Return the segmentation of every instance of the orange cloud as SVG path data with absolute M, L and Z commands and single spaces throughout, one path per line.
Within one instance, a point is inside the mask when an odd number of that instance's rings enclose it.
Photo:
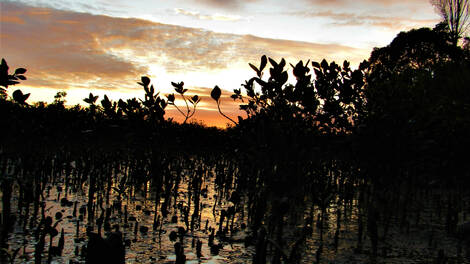
M 137 19 L 118 18 L 44 8 L 37 8 L 15 3 L 7 2 L 2 4 L 2 54 L 12 67 L 17 65 L 28 69 L 26 85 L 33 88 L 84 89 L 84 97 L 91 90 L 97 89 L 103 91 L 135 91 L 137 96 L 142 94 L 141 89 L 135 82 L 142 76 L 152 70 L 150 65 L 158 65 L 164 70 L 163 75 L 182 76 L 195 73 L 211 80 L 213 72 L 234 71 L 234 65 L 243 67 L 249 72 L 248 62 L 257 63 L 261 55 L 265 54 L 278 60 L 282 57 L 294 63 L 301 59 L 327 60 L 339 60 L 348 59 L 356 63 L 368 56 L 367 51 L 336 44 L 331 45 L 255 37 L 250 35 L 238 35 L 217 33 L 205 30 L 158 23 Z M 210 88 L 205 90 L 197 90 L 203 98 L 201 105 L 201 113 L 197 112 L 195 118 L 214 120 L 210 124 L 225 124 L 225 120 L 218 115 L 215 103 L 209 96 Z M 235 119 L 239 115 L 237 103 L 224 99 L 223 111 Z M 245 77 L 241 77 L 228 89 L 239 88 Z M 189 83 L 193 80 L 178 79 L 172 81 L 184 81 Z M 168 81 L 163 87 L 170 86 Z
M 358 63 L 364 59 L 364 55 L 367 51 L 338 44 L 322 44 L 306 42 L 286 40 L 262 38 L 250 35 L 244 35 L 240 51 L 249 61 L 258 61 L 260 56 L 252 56 L 256 54 L 265 54 L 278 60 L 285 58 L 292 62 L 296 62 L 300 60 L 306 60 L 310 59 L 317 60 L 321 60 L 324 58 L 330 61 L 334 60 L 339 61 L 346 59 L 353 62 L 354 64 Z
M 7 61 L 18 63 L 29 69 L 28 74 L 28 84 L 34 86 L 46 85 L 62 89 L 67 89 L 67 84 L 73 84 L 82 85 L 92 77 L 97 80 L 103 80 L 103 83 L 116 81 L 122 78 L 127 78 L 138 75 L 142 68 L 120 58 L 108 54 L 100 48 L 90 28 L 91 24 L 81 23 L 91 16 L 41 8 L 32 8 L 5 2 L 2 6 L 2 11 L 17 19 L 4 22 L 2 35 L 7 37 L 2 39 L 2 50 Z M 25 21 L 19 24 L 18 21 Z M 76 23 L 69 22 L 76 21 Z
M 15 16 L 3 15 L 3 13 L 1 17 L 0 15 L 0 23 L 9 23 L 20 24 L 24 24 L 25 22 L 25 21 L 18 17 Z

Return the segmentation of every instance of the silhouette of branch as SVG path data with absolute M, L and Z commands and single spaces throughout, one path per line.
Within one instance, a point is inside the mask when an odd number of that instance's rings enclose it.
M 217 105 L 219 113 L 227 119 L 234 123 L 236 125 L 237 125 L 239 124 L 232 119 L 223 113 L 220 108 L 220 100 L 218 100 L 217 103 Z
M 187 119 L 186 114 L 185 116 L 184 112 L 181 112 L 183 111 L 179 109 L 181 108 L 177 107 L 177 105 L 173 103 L 172 105 L 175 106 L 175 107 L 182 115 L 186 117 L 185 121 L 183 122 L 185 123 Z

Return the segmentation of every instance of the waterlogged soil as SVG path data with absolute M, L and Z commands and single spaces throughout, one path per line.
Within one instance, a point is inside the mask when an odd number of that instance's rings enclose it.
M 367 229 L 363 237 L 363 246 L 358 250 L 357 240 L 358 236 L 357 210 L 354 210 L 350 216 L 342 222 L 337 248 L 336 250 L 333 242 L 336 230 L 336 220 L 335 215 L 336 208 L 330 208 L 328 211 L 331 218 L 324 230 L 324 242 L 320 243 L 318 239 L 320 235 L 317 229 L 307 241 L 307 251 L 315 253 L 321 244 L 323 245 L 322 258 L 321 263 L 389 263 L 393 264 L 436 263 L 470 263 L 470 244 L 466 244 L 455 237 L 448 235 L 445 230 L 444 219 L 438 220 L 434 219 L 433 223 L 428 223 L 425 221 L 430 221 L 430 217 L 422 217 L 421 223 L 412 224 L 408 227 L 400 228 L 398 223 L 398 219 L 392 219 L 392 224 L 385 238 L 380 238 L 383 233 L 383 229 L 379 228 L 379 234 L 378 257 L 373 261 L 370 256 L 371 250 L 370 240 L 367 235 Z M 306 254 L 303 259 L 303 263 L 316 263 L 316 254 Z M 443 262 L 438 262 L 438 255 L 440 250 L 444 251 L 445 259 Z
M 228 202 L 217 200 L 213 182 L 206 182 L 205 186 L 208 190 L 207 198 L 201 197 L 201 226 L 191 231 L 185 223 L 184 216 L 179 209 L 187 205 L 188 200 L 187 183 L 180 184 L 176 206 L 154 231 L 153 227 L 155 206 L 154 197 L 139 191 L 131 190 L 121 197 L 121 211 L 110 203 L 112 210 L 110 221 L 110 226 L 118 225 L 126 244 L 126 263 L 174 263 L 175 259 L 174 241 L 170 241 L 170 233 L 182 227 L 186 230 L 182 237 L 187 263 L 244 263 L 251 262 L 254 247 L 245 247 L 244 240 L 248 232 L 237 226 L 236 230 L 227 241 L 218 241 L 217 236 L 213 243 L 222 245 L 218 254 L 212 253 L 208 244 L 210 233 L 210 228 L 217 230 L 220 210 L 226 209 L 232 204 Z M 60 183 L 54 187 L 49 186 L 46 195 L 45 215 L 54 217 L 58 211 L 64 216 L 57 226 L 59 233 L 53 240 L 53 246 L 57 245 L 61 230 L 64 229 L 65 241 L 62 257 L 53 257 L 53 263 L 86 263 L 81 254 L 82 248 L 87 244 L 86 228 L 87 216 L 81 217 L 78 211 L 80 207 L 86 207 L 88 199 L 86 189 L 75 193 L 69 191 L 66 197 L 69 202 L 77 202 L 77 212 L 75 218 L 73 214 L 74 206 L 62 206 L 59 200 L 65 197 L 65 191 L 58 193 L 56 186 L 64 187 Z M 10 249 L 14 250 L 21 247 L 15 263 L 34 263 L 34 247 L 37 242 L 34 238 L 34 230 L 27 229 L 23 231 L 23 222 L 16 221 L 14 230 L 9 238 Z M 198 259 L 196 255 L 196 240 L 202 241 L 202 257 Z M 49 236 L 47 236 L 43 261 L 47 260 L 49 244 Z M 110 201 L 118 201 L 118 191 L 113 191 Z M 14 212 L 18 203 L 17 196 L 12 199 Z M 95 220 L 99 217 L 101 210 L 95 210 Z M 147 227 L 149 231 L 144 233 L 140 231 L 140 227 Z M 79 232 L 77 236 L 77 221 L 82 219 L 79 224 Z M 93 232 L 98 232 L 96 223 L 93 227 Z M 190 217 L 194 209 L 194 205 L 191 205 Z M 125 221 L 125 210 L 127 206 L 127 221 Z M 104 237 L 106 232 L 101 229 Z M 179 235 L 176 241 L 181 241 Z
M 176 258 L 174 251 L 174 241 L 170 241 L 170 233 L 184 227 L 185 235 L 175 241 L 182 241 L 187 263 L 251 263 L 256 249 L 253 244 L 246 244 L 245 239 L 252 233 L 243 223 L 247 223 L 246 214 L 242 216 L 238 215 L 234 221 L 234 230 L 227 238 L 220 240 L 215 236 L 214 244 L 222 245 L 218 253 L 212 252 L 208 244 L 211 228 L 218 230 L 220 212 L 233 205 L 231 202 L 219 199 L 214 179 L 209 172 L 202 184 L 202 189 L 207 189 L 207 195 L 201 195 L 201 226 L 189 231 L 181 209 L 188 205 L 188 185 L 186 177 L 179 186 L 177 199 L 167 217 L 154 229 L 155 198 L 148 193 L 130 188 L 120 196 L 121 206 L 117 206 L 119 193 L 117 188 L 112 190 L 108 207 L 112 208 L 110 222 L 111 226 L 118 225 L 126 243 L 126 263 L 174 263 Z M 430 201 L 418 223 L 411 223 L 404 229 L 398 225 L 398 219 L 393 219 L 387 236 L 379 241 L 378 256 L 375 263 L 437 263 L 439 249 L 445 253 L 447 263 L 470 263 L 470 250 L 455 237 L 446 235 L 443 216 L 431 218 L 430 208 L 434 206 Z M 365 229 L 362 248 L 357 248 L 358 232 L 358 211 L 354 202 L 351 207 L 347 208 L 333 204 L 327 209 L 327 220 L 324 224 L 322 243 L 320 239 L 320 228 L 314 221 L 312 227 L 312 235 L 307 238 L 302 256 L 302 263 L 315 263 L 319 257 L 321 263 L 372 263 L 370 242 Z M 87 223 L 87 215 L 80 216 L 79 209 L 86 206 L 88 199 L 88 191 L 85 185 L 81 189 L 74 192 L 67 190 L 63 183 L 58 182 L 45 188 L 45 215 L 54 218 L 57 212 L 61 212 L 63 216 L 56 226 L 60 234 L 53 239 L 53 245 L 57 245 L 62 228 L 65 236 L 65 244 L 61 257 L 52 257 L 52 263 L 86 263 L 82 255 L 82 249 L 87 243 L 86 229 Z M 20 248 L 14 263 L 34 263 L 34 249 L 37 242 L 34 237 L 34 229 L 29 229 L 29 221 L 24 230 L 24 218 L 18 209 L 18 188 L 14 188 L 15 194 L 12 199 L 12 212 L 16 212 L 17 220 L 9 239 L 10 252 Z M 295 241 L 296 235 L 304 227 L 285 218 L 284 234 L 286 241 Z M 334 239 L 337 228 L 337 209 L 343 212 L 339 232 L 337 248 L 335 248 Z M 69 201 L 77 204 L 77 215 L 73 217 L 74 205 L 61 206 L 60 200 L 65 197 Z M 196 256 L 196 244 L 198 239 L 202 242 L 202 258 Z M 49 244 L 49 235 L 46 240 L 43 262 L 47 261 Z M 194 209 L 194 202 L 190 202 L 190 217 Z M 98 208 L 95 212 L 95 221 L 102 211 Z M 147 227 L 149 232 L 141 232 L 141 226 Z M 93 231 L 97 232 L 97 224 L 92 224 Z M 125 218 L 125 210 L 127 206 L 127 222 Z M 57 187 L 61 187 L 63 191 L 59 192 Z M 290 248 L 285 248 L 287 254 Z M 30 212 L 34 211 L 31 205 Z M 268 252 L 273 249 L 268 247 Z M 102 230 L 104 237 L 106 232 Z

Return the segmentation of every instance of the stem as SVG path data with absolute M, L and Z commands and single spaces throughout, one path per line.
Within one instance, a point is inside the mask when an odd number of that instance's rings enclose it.
M 233 120 L 229 117 L 222 113 L 221 109 L 220 108 L 220 100 L 217 101 L 217 105 L 218 107 L 219 113 L 232 122 L 236 125 L 239 124 Z
M 189 106 L 185 97 L 182 93 L 181 95 L 186 105 L 187 109 L 187 114 L 183 116 L 185 116 L 186 117 L 183 123 L 186 123 L 187 119 L 188 120 L 190 112 Z
M 179 109 L 175 103 L 173 103 L 173 107 L 174 105 L 175 107 L 182 115 L 186 117 L 185 121 L 182 123 L 185 123 L 187 119 L 187 116 Z
M 198 104 L 194 104 L 193 110 L 192 114 L 191 114 L 187 117 L 190 118 L 194 115 L 196 110 L 196 105 Z

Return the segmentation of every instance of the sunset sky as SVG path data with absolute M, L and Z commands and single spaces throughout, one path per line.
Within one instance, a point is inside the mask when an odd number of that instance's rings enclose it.
M 300 60 L 349 60 L 354 67 L 361 61 L 368 58 L 372 48 L 387 45 L 400 31 L 421 27 L 433 27 L 440 19 L 428 0 L 298 0 L 294 1 L 262 0 L 142 0 L 135 1 L 121 0 L 22 0 L 8 1 L 0 0 L 0 56 L 6 59 L 11 69 L 23 67 L 28 69 L 27 76 L 28 80 L 8 89 L 9 95 L 17 88 L 32 94 L 28 102 L 41 101 L 51 102 L 58 91 L 67 90 L 67 104 L 84 104 L 82 100 L 91 92 L 101 96 L 106 93 L 111 99 L 142 97 L 144 92 L 136 82 L 144 75 L 149 76 L 156 87 L 164 96 L 173 91 L 170 82 L 185 81 L 185 88 L 203 97 L 194 119 L 203 121 L 208 125 L 224 125 L 227 121 L 218 115 L 215 103 L 208 95 L 216 84 L 224 90 L 222 108 L 229 116 L 244 115 L 237 111 L 238 106 L 229 97 L 235 88 L 254 75 L 247 63 L 259 64 L 260 57 L 264 54 L 277 60 L 283 58 L 294 64 Z M 167 116 L 178 116 L 173 107 L 168 106 Z

